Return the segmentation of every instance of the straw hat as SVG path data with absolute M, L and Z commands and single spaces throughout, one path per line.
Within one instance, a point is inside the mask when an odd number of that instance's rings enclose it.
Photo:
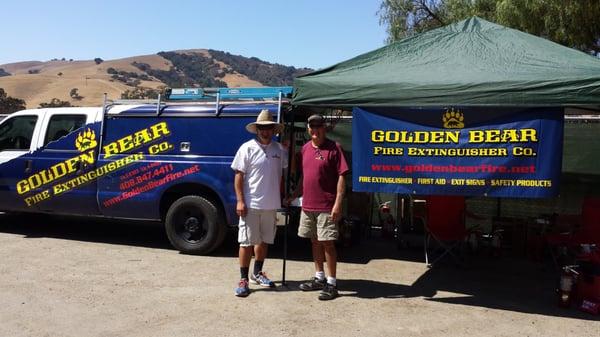
M 246 127 L 246 129 L 248 132 L 256 134 L 257 130 L 256 125 L 274 125 L 274 133 L 277 134 L 282 132 L 284 128 L 284 125 L 273 121 L 271 114 L 267 109 L 263 109 L 258 116 L 256 122 L 249 123 Z

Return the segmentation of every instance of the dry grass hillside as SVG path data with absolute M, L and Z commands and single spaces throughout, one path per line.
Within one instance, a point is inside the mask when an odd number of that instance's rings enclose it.
M 25 100 L 28 108 L 37 108 L 40 103 L 49 102 L 54 98 L 69 102 L 73 105 L 80 106 L 97 106 L 102 104 L 103 94 L 107 93 L 109 99 L 118 99 L 125 90 L 134 90 L 134 86 L 115 79 L 106 71 L 110 68 L 121 71 L 142 75 L 145 72 L 131 64 L 135 62 L 149 65 L 153 70 L 168 71 L 172 69 L 173 65 L 171 61 L 159 55 L 144 55 L 112 60 L 106 60 L 99 64 L 92 60 L 79 61 L 55 60 L 45 62 L 33 61 L 6 64 L 0 65 L 0 67 L 12 75 L 0 77 L 0 88 L 4 89 L 9 96 Z M 220 80 L 226 82 L 228 87 L 255 86 L 262 86 L 263 84 L 235 71 L 228 71 Z M 143 80 L 136 85 L 139 87 L 159 89 L 168 85 L 154 76 L 148 76 L 150 80 Z M 210 57 L 208 50 L 201 49 L 175 51 L 179 53 L 194 54 Z M 81 98 L 77 99 L 70 97 L 70 91 L 76 87 Z M 225 68 L 230 68 L 222 62 L 215 60 L 214 62 Z

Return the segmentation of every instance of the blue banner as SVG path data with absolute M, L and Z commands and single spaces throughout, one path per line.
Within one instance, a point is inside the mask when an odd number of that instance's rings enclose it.
M 454 195 L 532 198 L 552 197 L 558 195 L 562 161 L 563 125 L 563 111 L 557 108 L 502 109 L 486 108 L 454 108 L 438 109 L 369 109 L 353 108 L 352 151 L 353 191 L 429 195 Z

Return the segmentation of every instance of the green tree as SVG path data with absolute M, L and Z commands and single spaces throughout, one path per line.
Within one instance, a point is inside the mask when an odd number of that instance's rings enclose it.
M 63 101 L 57 98 L 52 98 L 50 102 L 44 103 L 40 103 L 39 107 L 42 108 L 61 107 L 71 107 L 72 105 L 67 101 Z
M 25 109 L 26 105 L 25 101 L 21 99 L 11 97 L 7 95 L 3 88 L 0 88 L 0 113 L 6 114 Z
M 143 87 L 137 87 L 132 90 L 127 90 L 121 94 L 121 98 L 124 99 L 156 99 L 158 98 L 158 94 L 162 92 L 164 90 L 159 89 L 155 89 Z
M 81 100 L 83 97 L 79 95 L 78 88 L 72 88 L 69 93 L 70 97 L 77 100 Z
M 408 0 L 382 0 L 379 12 L 380 23 L 388 28 L 388 43 L 405 37 L 462 20 L 475 15 L 496 23 L 543 37 L 569 47 L 596 54 L 600 52 L 600 19 L 600 1 L 584 0 Z

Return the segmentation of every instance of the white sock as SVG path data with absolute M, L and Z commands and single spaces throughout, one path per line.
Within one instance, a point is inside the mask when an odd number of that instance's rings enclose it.
M 337 278 L 328 276 L 327 279 L 327 283 L 331 285 L 336 286 L 336 279 Z
M 315 273 L 315 277 L 320 280 L 321 280 L 325 279 L 325 275 L 324 271 L 319 271 Z

